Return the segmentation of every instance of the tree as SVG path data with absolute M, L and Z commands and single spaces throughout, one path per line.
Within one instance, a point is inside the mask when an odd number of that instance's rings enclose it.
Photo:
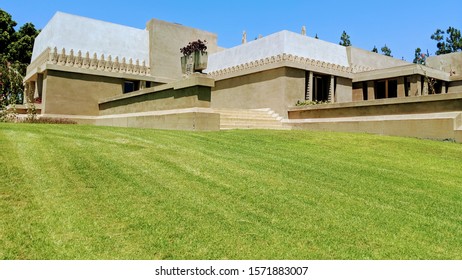
M 341 41 L 340 40 L 339 44 L 346 47 L 348 46 L 351 46 L 350 37 L 344 30 L 343 32 L 340 39 Z
M 413 61 L 413 63 L 425 65 L 426 63 L 426 58 L 430 55 L 427 49 L 427 54 L 422 53 L 421 49 L 420 48 L 416 48 L 415 51 L 415 57 Z
M 26 64 L 30 63 L 30 60 L 32 56 L 33 47 L 34 41 L 37 36 L 39 32 L 32 23 L 25 23 L 19 30 L 19 31 L 15 33 L 15 41 L 11 42 L 9 48 L 9 56 L 12 61 L 17 61 Z
M 18 70 L 18 63 L 13 64 L 8 61 L 4 56 L 0 56 L 0 122 L 9 121 L 15 118 L 15 112 L 14 107 L 18 100 L 18 98 L 22 98 L 23 82 L 22 83 L 23 77 Z M 13 106 L 13 110 L 9 110 L 8 106 Z
M 373 50 L 372 48 L 371 52 L 378 53 L 378 50 L 376 46 L 374 44 Z
M 12 16 L 6 12 L 4 10 L 0 9 L 0 55 L 7 55 L 8 53 L 8 47 L 10 44 L 14 39 L 15 30 L 14 28 L 17 24 L 16 22 L 12 20 Z
M 381 51 L 383 55 L 392 57 L 391 53 L 391 49 L 385 44 L 381 49 Z
M 462 39 L 460 30 L 453 27 L 449 27 L 446 32 L 440 29 L 437 29 L 434 34 L 432 34 L 430 38 L 437 41 L 437 51 L 434 53 L 437 55 L 450 53 L 460 51 L 462 50 Z

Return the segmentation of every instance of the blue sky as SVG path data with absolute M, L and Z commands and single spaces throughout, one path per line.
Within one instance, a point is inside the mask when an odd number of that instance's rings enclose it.
M 318 35 L 320 39 L 335 43 L 339 42 L 343 29 L 349 34 L 353 46 L 369 50 L 375 46 L 379 49 L 386 44 L 391 50 L 394 57 L 412 60 L 416 46 L 433 54 L 436 50 L 436 42 L 429 38 L 437 28 L 446 29 L 450 26 L 462 29 L 462 0 L 422 1 L 400 1 L 390 0 L 368 1 L 331 1 L 327 0 L 307 1 L 284 0 L 280 1 L 252 1 L 248 0 L 218 1 L 205 0 L 195 1 L 162 1 L 132 0 L 128 1 L 86 0 L 0 0 L 0 8 L 11 14 L 19 26 L 27 22 L 32 22 L 39 28 L 43 28 L 56 11 L 60 11 L 143 29 L 148 19 L 155 18 L 213 32 L 218 35 L 218 45 L 228 48 L 240 44 L 243 29 L 247 32 L 247 40 L 252 40 L 260 34 L 264 36 L 283 30 L 300 32 L 302 25 L 306 26 L 308 37 Z

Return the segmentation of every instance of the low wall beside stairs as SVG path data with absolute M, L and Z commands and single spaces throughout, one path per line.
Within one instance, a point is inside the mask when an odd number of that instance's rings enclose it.
M 285 122 L 293 129 L 300 129 L 347 132 L 361 132 L 387 135 L 412 137 L 462 142 L 462 93 L 388 99 L 352 103 L 334 104 L 294 107 L 289 108 L 289 119 Z
M 150 128 L 183 130 L 220 130 L 220 119 L 219 115 L 210 109 L 211 94 L 211 89 L 214 85 L 214 80 L 202 75 L 193 75 L 188 78 L 171 83 L 126 94 L 102 100 L 99 103 L 100 116 L 95 118 L 95 124 L 100 125 Z

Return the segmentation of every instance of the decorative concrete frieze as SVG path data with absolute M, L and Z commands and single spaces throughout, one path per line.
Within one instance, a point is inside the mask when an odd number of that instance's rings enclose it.
M 276 55 L 253 61 L 250 61 L 245 63 L 214 71 L 210 72 L 209 75 L 217 77 L 231 73 L 237 72 L 258 67 L 283 62 L 291 62 L 299 64 L 305 66 L 313 66 L 319 68 L 323 68 L 327 70 L 331 70 L 348 73 L 353 73 L 374 70 L 368 67 L 360 66 L 355 66 L 356 68 L 344 66 L 308 58 L 294 55 L 290 54 L 283 53 L 283 54 Z
M 91 59 L 90 54 L 87 50 L 84 57 L 82 54 L 82 50 L 78 50 L 76 55 L 73 49 L 67 51 L 64 47 L 58 54 L 58 50 L 55 46 L 52 50 L 49 48 L 27 68 L 37 67 L 44 64 L 54 64 L 67 67 L 88 69 L 107 72 L 124 73 L 136 75 L 141 75 L 145 76 L 150 74 L 150 68 L 147 66 L 145 61 L 140 62 L 139 58 L 134 61 L 131 57 L 127 64 L 127 60 L 124 56 L 121 60 L 117 56 L 114 60 L 110 54 L 105 58 L 104 54 L 101 54 L 99 59 L 97 53 L 94 53 Z

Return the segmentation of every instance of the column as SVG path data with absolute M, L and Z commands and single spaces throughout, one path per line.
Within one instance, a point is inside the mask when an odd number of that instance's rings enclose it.
M 429 91 L 428 82 L 426 78 L 423 78 L 422 84 L 423 83 L 422 95 L 429 95 Z
M 308 89 L 308 99 L 309 101 L 313 101 L 313 88 L 314 76 L 312 71 L 309 71 Z
M 398 77 L 397 84 L 397 97 L 400 98 L 405 97 L 405 78 L 403 77 Z
M 419 75 L 412 75 L 410 79 L 410 85 L 409 96 L 420 96 L 422 95 L 421 88 L 421 79 Z
M 388 98 L 389 93 L 388 88 L 389 88 L 388 84 L 388 80 L 389 79 L 385 80 L 385 98 Z
M 375 92 L 374 81 L 367 81 L 367 88 L 368 100 L 375 100 Z
M 444 94 L 446 93 L 446 82 L 444 81 L 442 81 L 441 93 Z
M 331 75 L 329 89 L 328 102 L 331 103 L 335 103 L 335 76 Z

